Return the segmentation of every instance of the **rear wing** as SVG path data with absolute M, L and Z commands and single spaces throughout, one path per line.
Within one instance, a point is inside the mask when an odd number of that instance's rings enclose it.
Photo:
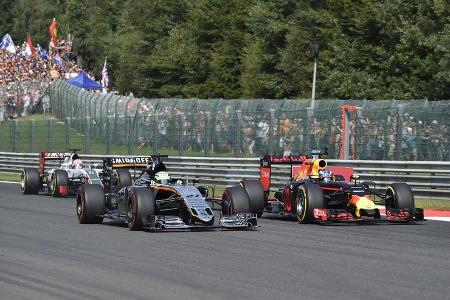
M 131 168 L 140 169 L 147 168 L 148 164 L 155 159 L 159 160 L 163 157 L 169 157 L 166 155 L 150 155 L 152 156 L 130 157 L 110 157 L 103 160 L 104 169 L 108 168 L 111 169 L 133 169 Z
M 51 160 L 58 160 L 61 162 L 65 157 L 67 153 L 63 152 L 40 152 L 39 161 L 39 170 L 41 174 L 43 174 L 45 169 L 45 162 Z
M 311 175 L 315 175 L 318 176 L 318 171 L 326 168 L 330 170 L 333 174 L 340 175 L 347 181 L 350 181 L 350 177 L 353 173 L 353 167 L 327 166 L 327 162 L 322 157 L 323 153 L 313 152 L 312 155 L 282 156 L 265 156 L 260 161 L 260 181 L 266 194 L 270 192 L 271 180 L 271 168 L 273 164 L 286 165 L 290 165 L 290 180 L 302 180 L 307 178 Z
M 121 169 L 125 168 L 129 169 L 134 168 L 146 168 L 150 159 L 149 157 L 110 157 L 103 160 L 103 164 L 104 168 Z
M 297 164 L 295 165 L 301 164 L 308 159 L 307 156 L 302 155 L 294 156 L 293 155 L 287 156 L 273 156 L 267 155 L 260 159 L 260 181 L 262 185 L 265 192 L 267 193 L 270 191 L 271 179 L 271 170 L 272 164 L 278 164 L 291 165 Z M 291 168 L 291 179 L 292 177 L 292 166 Z

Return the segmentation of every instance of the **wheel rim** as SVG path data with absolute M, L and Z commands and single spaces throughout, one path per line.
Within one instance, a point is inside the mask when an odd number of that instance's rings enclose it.
M 299 190 L 296 207 L 297 211 L 297 216 L 299 220 L 302 220 L 304 218 L 305 206 L 305 196 L 303 192 L 304 191 Z
M 51 194 L 54 194 L 56 190 L 56 177 L 53 175 L 51 179 L 51 180 L 50 188 Z
M 21 178 L 21 187 L 22 191 L 25 191 L 25 175 L 26 174 L 22 173 Z
M 81 199 L 77 199 L 77 215 L 80 221 L 82 217 L 83 207 L 83 201 L 82 203 Z
M 130 227 L 134 227 L 135 226 L 136 218 L 137 205 L 136 204 L 135 197 L 136 196 L 132 195 L 130 200 L 128 211 L 128 218 L 130 226 Z

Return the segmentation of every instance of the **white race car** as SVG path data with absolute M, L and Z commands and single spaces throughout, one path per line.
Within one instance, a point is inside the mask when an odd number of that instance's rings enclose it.
M 78 187 L 83 184 L 95 184 L 102 185 L 98 172 L 88 164 L 83 163 L 78 154 L 76 149 L 69 153 L 59 152 L 41 152 L 39 159 L 39 168 L 24 168 L 21 178 L 21 187 L 24 194 L 36 194 L 40 192 L 52 195 L 54 197 L 70 195 L 76 195 Z M 59 160 L 59 166 L 46 170 L 46 162 L 50 160 Z

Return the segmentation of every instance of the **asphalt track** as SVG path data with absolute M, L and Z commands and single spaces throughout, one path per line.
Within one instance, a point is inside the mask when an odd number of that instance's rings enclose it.
M 0 299 L 384 299 L 449 299 L 450 291 L 450 222 L 430 221 L 420 225 L 344 225 L 332 226 L 300 225 L 294 222 L 263 218 L 260 222 L 261 228 L 255 231 L 169 232 L 129 232 L 127 228 L 115 224 L 81 225 L 76 220 L 74 199 L 22 195 L 17 184 L 0 184 Z

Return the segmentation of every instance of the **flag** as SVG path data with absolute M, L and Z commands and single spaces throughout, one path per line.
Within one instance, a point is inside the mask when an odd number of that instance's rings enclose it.
M 40 57 L 45 60 L 49 60 L 50 59 L 49 55 L 44 48 L 42 48 L 38 43 L 37 45 L 37 50 Z
M 30 56 L 35 54 L 36 53 L 36 49 L 33 46 L 32 41 L 30 35 L 28 35 L 26 43 L 26 47 L 25 52 L 27 56 Z
M 102 72 L 102 79 L 101 81 L 103 89 L 102 93 L 107 93 L 107 89 L 109 82 L 109 80 L 107 68 L 107 58 L 105 58 L 104 66 Z
M 60 65 L 62 61 L 62 59 L 60 55 L 59 54 L 58 52 L 54 57 L 54 64 L 56 65 Z
M 9 52 L 14 54 L 15 52 L 16 54 L 16 50 L 13 42 L 11 36 L 7 33 L 2 39 L 0 43 L 0 49 L 5 49 Z
M 57 30 L 57 25 L 56 20 L 54 17 L 53 20 L 49 27 L 49 31 L 50 33 L 51 39 L 54 43 L 56 45 L 58 41 Z

